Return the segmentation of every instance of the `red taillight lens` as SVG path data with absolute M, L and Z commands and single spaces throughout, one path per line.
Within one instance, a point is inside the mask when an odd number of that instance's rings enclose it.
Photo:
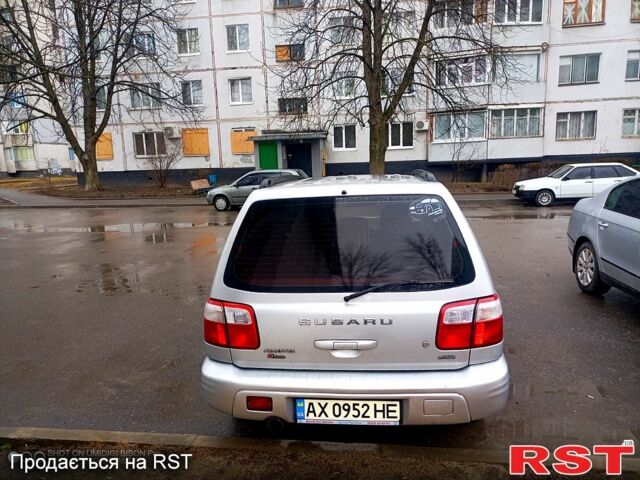
M 273 402 L 271 397 L 253 396 L 247 396 L 246 401 L 247 409 L 257 411 L 273 411 Z
M 503 338 L 503 320 L 501 303 L 497 295 L 493 296 L 445 304 L 440 311 L 436 336 L 436 347 L 441 350 L 456 350 L 487 346 L 499 343 Z
M 260 344 L 255 312 L 251 306 L 247 305 L 209 299 L 205 305 L 204 320 L 204 333 L 206 342 L 217 346 L 241 349 L 257 349 Z
M 443 306 L 440 312 L 436 337 L 436 345 L 438 349 L 442 350 L 465 349 L 469 348 L 471 337 L 475 310 L 477 299 L 451 303 Z
M 503 314 L 500 300 L 497 295 L 478 299 L 471 347 L 482 347 L 496 344 L 502 341 L 503 337 Z
M 225 322 L 224 309 L 223 303 L 212 299 L 208 299 L 205 305 L 204 316 L 204 333 L 205 341 L 210 344 L 222 347 L 228 347 L 228 342 L 227 327 Z

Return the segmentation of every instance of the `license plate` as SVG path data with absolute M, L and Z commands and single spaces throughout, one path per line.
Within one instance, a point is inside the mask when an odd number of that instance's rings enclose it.
M 331 424 L 370 425 L 400 425 L 400 401 L 368 400 L 348 400 L 296 399 L 296 418 L 298 423 Z

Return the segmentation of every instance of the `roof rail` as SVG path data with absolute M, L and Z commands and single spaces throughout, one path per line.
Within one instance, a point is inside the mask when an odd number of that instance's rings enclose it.
M 411 176 L 417 177 L 425 181 L 430 182 L 438 182 L 438 181 L 434 174 L 426 170 L 422 169 L 417 169 L 411 172 Z
M 288 183 L 294 181 L 299 181 L 303 179 L 299 176 L 295 175 L 288 174 L 290 175 L 285 175 L 274 177 L 264 179 L 260 184 L 259 189 L 270 187 L 285 183 Z

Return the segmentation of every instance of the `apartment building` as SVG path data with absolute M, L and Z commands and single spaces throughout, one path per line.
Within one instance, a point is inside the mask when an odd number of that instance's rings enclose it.
M 589 161 L 595 159 L 627 159 L 640 163 L 640 0 L 488 0 L 492 30 L 499 42 L 514 48 L 508 63 L 514 65 L 506 88 L 500 80 L 507 73 L 473 52 L 455 53 L 437 69 L 436 82 L 445 89 L 453 75 L 481 93 L 476 104 L 466 112 L 450 112 L 426 96 L 416 95 L 405 115 L 388 127 L 387 171 L 404 172 L 417 168 L 448 167 L 455 161 L 486 165 L 548 160 L 561 161 Z M 327 129 L 320 109 L 301 98 L 278 98 L 273 67 L 306 55 L 304 45 L 289 45 L 274 33 L 281 17 L 301 6 L 302 0 L 181 0 L 186 16 L 175 40 L 179 71 L 184 72 L 181 92 L 183 103 L 202 106 L 202 118 L 194 125 L 163 114 L 154 115 L 154 100 L 139 92 L 120 92 L 116 101 L 117 119 L 108 126 L 97 147 L 98 169 L 108 177 L 146 175 L 150 168 L 148 157 L 164 153 L 172 142 L 180 143 L 183 156 L 176 169 L 186 172 L 209 170 L 224 179 L 251 168 L 302 168 L 312 175 L 367 172 L 369 140 L 367 128 L 338 121 Z M 38 149 L 38 137 L 33 136 L 33 160 L 13 162 L 16 171 L 43 168 L 37 150 L 52 152 L 49 148 Z M 55 144 L 59 166 L 81 170 L 63 145 Z M 0 160 L 0 170 L 9 171 L 6 159 L 17 154 L 7 144 L 6 136 L 16 134 L 7 123 L 3 137 L 4 164 Z M 445 10 L 435 25 L 444 31 L 460 19 Z M 461 9 L 484 2 L 476 0 L 446 0 L 443 4 Z M 290 112 L 305 112 L 304 121 L 296 127 L 282 120 Z M 153 31 L 143 41 L 153 44 Z M 41 129 L 32 125 L 31 133 Z
M 565 161 L 582 161 L 618 159 L 640 163 L 640 86 L 639 79 L 640 43 L 640 0 L 494 0 L 494 34 L 502 37 L 500 43 L 514 48 L 508 63 L 512 70 L 507 89 L 496 84 L 501 69 L 474 69 L 474 63 L 485 59 L 472 56 L 458 58 L 453 68 L 475 70 L 469 77 L 469 88 L 484 88 L 483 102 L 479 102 L 476 109 L 461 113 L 433 112 L 438 107 L 431 104 L 432 133 L 429 152 L 429 163 L 448 162 L 454 159 L 491 163 L 518 162 L 546 160 Z M 465 117 L 466 128 L 450 128 L 457 116 Z M 446 75 L 441 81 L 446 85 Z
M 30 116 L 17 97 L 8 98 L 6 107 L 0 110 L 0 175 L 12 174 L 20 172 L 36 172 L 66 170 L 75 169 L 75 162 L 66 142 L 61 138 L 56 126 L 52 121 L 41 119 L 28 122 Z M 0 70 L 0 99 L 8 94 L 15 95 L 15 92 L 8 92 L 3 85 L 3 77 L 7 76 L 6 81 L 15 80 L 17 73 L 17 65 L 9 65 Z M 14 11 L 6 2 L 0 0 L 0 17 L 9 21 L 13 20 Z M 0 28 L 0 42 L 9 48 L 13 48 L 13 38 Z

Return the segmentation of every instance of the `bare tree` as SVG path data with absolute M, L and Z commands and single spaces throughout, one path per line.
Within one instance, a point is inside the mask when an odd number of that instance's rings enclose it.
M 118 103 L 121 93 L 156 115 L 163 109 L 186 118 L 197 119 L 198 111 L 181 103 L 180 72 L 175 45 L 178 22 L 184 16 L 178 1 L 166 0 L 17 0 L 14 6 L 3 6 L 0 18 L 0 84 L 4 93 L 0 98 L 0 113 L 14 122 L 28 122 L 38 119 L 49 119 L 69 144 L 83 167 L 87 191 L 101 189 L 96 162 L 96 143 L 110 121 L 118 117 L 120 111 Z
M 159 154 L 149 157 L 147 160 L 151 167 L 157 187 L 161 189 L 167 185 L 171 171 L 183 157 L 182 150 L 182 141 L 169 141 L 166 146 L 166 152 L 163 154 Z
M 277 17 L 274 35 L 299 53 L 285 63 L 277 63 L 273 69 L 279 80 L 278 92 L 280 97 L 306 99 L 305 109 L 292 109 L 291 113 L 306 113 L 306 105 L 316 109 L 322 127 L 326 128 L 337 120 L 369 126 L 369 164 L 371 174 L 384 174 L 389 135 L 388 124 L 427 109 L 427 104 L 440 111 L 458 112 L 487 103 L 487 88 L 472 86 L 487 82 L 490 69 L 496 64 L 507 62 L 507 48 L 500 46 L 493 33 L 493 22 L 486 0 L 295 0 L 289 2 L 304 6 L 297 14 L 290 11 Z M 299 122 L 300 115 L 289 115 L 290 122 Z

